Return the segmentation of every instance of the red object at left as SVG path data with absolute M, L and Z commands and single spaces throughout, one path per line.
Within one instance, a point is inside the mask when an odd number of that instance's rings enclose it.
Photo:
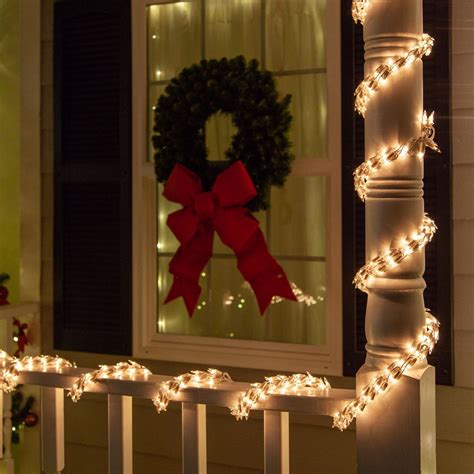
M 7 288 L 3 286 L 0 286 L 0 306 L 9 304 L 8 297 L 9 293 Z
M 13 325 L 18 328 L 18 332 L 16 336 L 17 349 L 15 352 L 15 356 L 18 357 L 25 352 L 25 348 L 29 343 L 27 334 L 28 324 L 22 322 L 15 318 L 13 320 Z

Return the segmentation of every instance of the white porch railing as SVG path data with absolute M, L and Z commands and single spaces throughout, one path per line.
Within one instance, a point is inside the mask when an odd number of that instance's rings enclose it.
M 289 412 L 330 416 L 342 409 L 347 402 L 354 398 L 355 390 L 332 389 L 317 395 L 308 390 L 299 390 L 298 395 L 272 394 L 258 404 L 255 409 L 264 411 L 264 443 L 265 473 L 289 473 Z M 155 396 L 161 383 L 171 378 L 168 376 L 152 375 L 147 377 L 139 376 L 132 380 L 118 379 L 103 379 L 87 387 L 88 392 L 108 394 L 108 432 L 109 474 L 132 473 L 133 457 L 132 426 L 132 397 L 151 399 Z M 212 388 L 191 386 L 182 389 L 171 400 L 182 403 L 182 464 L 184 473 L 197 473 L 202 474 L 206 472 L 206 406 L 227 407 L 236 406 L 240 396 L 250 388 L 250 384 L 237 382 L 224 382 Z M 42 470 L 47 473 L 61 472 L 65 467 L 64 444 L 64 390 L 71 388 L 73 384 L 81 375 L 93 371 L 86 368 L 68 368 L 59 373 L 32 371 L 20 371 L 18 383 L 36 385 L 41 387 Z

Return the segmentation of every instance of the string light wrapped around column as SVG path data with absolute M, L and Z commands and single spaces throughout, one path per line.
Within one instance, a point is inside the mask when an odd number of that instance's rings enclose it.
M 421 133 L 419 137 L 410 139 L 406 143 L 397 145 L 380 151 L 374 156 L 365 161 L 357 167 L 354 173 L 354 184 L 357 192 L 362 201 L 365 201 L 367 196 L 367 184 L 371 176 L 374 172 L 378 171 L 389 164 L 399 159 L 418 157 L 419 160 L 424 158 L 426 147 L 427 147 L 439 153 L 440 151 L 434 140 L 435 135 L 434 120 L 434 113 L 430 113 L 429 117 L 425 111 L 421 121 Z
M 341 431 L 345 430 L 358 415 L 363 412 L 367 405 L 373 402 L 377 396 L 387 391 L 410 368 L 426 359 L 433 349 L 439 338 L 439 321 L 425 308 L 426 318 L 422 333 L 413 343 L 407 353 L 389 365 L 365 385 L 358 396 L 352 400 L 339 412 L 333 415 L 333 426 Z M 355 188 L 360 198 L 365 201 L 367 194 L 367 185 L 372 174 L 400 158 L 423 159 L 426 146 L 439 153 L 439 149 L 434 140 L 435 133 L 433 113 L 429 116 L 424 112 L 421 122 L 421 132 L 418 138 L 412 138 L 407 142 L 385 150 L 380 150 L 377 154 L 360 165 L 354 173 Z M 403 239 L 398 247 L 391 248 L 366 263 L 357 273 L 353 282 L 359 290 L 367 292 L 370 278 L 377 275 L 382 275 L 394 266 L 398 265 L 410 255 L 423 249 L 432 239 L 436 230 L 435 222 L 425 214 L 419 228 L 414 234 Z M 355 110 L 364 116 L 370 98 L 383 82 L 400 69 L 411 64 L 416 60 L 430 54 L 434 41 L 429 35 L 423 34 L 419 42 L 403 57 L 394 57 L 377 67 L 375 71 L 367 76 L 357 88 L 355 94 Z M 354 0 L 352 6 L 354 21 L 364 23 L 370 4 L 370 0 Z
M 355 23 L 359 22 L 363 25 L 367 14 L 367 10 L 369 6 L 370 2 L 370 0 L 354 0 L 352 3 L 352 15 L 355 22 Z
M 240 396 L 237 406 L 230 407 L 231 413 L 237 420 L 248 419 L 249 413 L 257 404 L 271 394 L 282 394 L 289 395 L 294 394 L 303 389 L 312 389 L 318 391 L 320 395 L 322 392 L 326 392 L 331 388 L 329 382 L 324 378 L 313 377 L 309 372 L 305 374 L 294 374 L 289 376 L 279 375 L 265 378 L 265 382 L 252 384 L 252 388 Z
M 10 356 L 5 352 L 1 350 L 0 359 L 8 365 L 2 371 L 0 375 L 0 389 L 7 393 L 13 392 L 16 388 L 18 384 L 19 373 L 23 371 L 54 372 L 61 372 L 63 369 L 75 367 L 75 365 L 67 360 L 56 356 L 43 355 L 37 356 L 26 356 L 20 359 Z
M 120 362 L 112 366 L 106 365 L 101 365 L 97 370 L 83 374 L 75 381 L 68 393 L 68 395 L 75 403 L 79 401 L 84 391 L 85 391 L 92 385 L 104 379 L 124 379 L 133 380 L 136 376 L 146 377 L 151 375 L 151 371 L 144 366 L 130 360 L 126 362 Z
M 423 34 L 418 43 L 404 56 L 397 56 L 389 59 L 377 67 L 374 72 L 367 75 L 357 88 L 355 92 L 355 109 L 364 117 L 367 105 L 371 97 L 389 77 L 396 73 L 405 67 L 409 66 L 417 60 L 430 54 L 435 40 L 427 34 Z
M 161 383 L 158 389 L 158 393 L 152 399 L 154 405 L 158 413 L 166 411 L 170 401 L 178 394 L 180 390 L 184 389 L 190 386 L 206 386 L 210 388 L 217 384 L 225 382 L 231 382 L 232 380 L 229 374 L 215 369 L 210 368 L 206 371 L 201 371 L 197 370 L 183 374 Z

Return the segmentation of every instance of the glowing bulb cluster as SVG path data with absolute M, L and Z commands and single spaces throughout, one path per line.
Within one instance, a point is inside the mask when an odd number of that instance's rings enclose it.
M 290 282 L 293 293 L 297 299 L 298 302 L 303 303 L 307 306 L 311 306 L 317 304 L 320 302 L 324 301 L 324 297 L 320 296 L 320 295 L 315 298 L 312 295 L 304 293 L 294 282 Z M 273 296 L 270 304 L 276 304 L 281 303 L 284 299 L 279 296 Z
M 232 382 L 231 378 L 229 374 L 215 369 L 210 368 L 206 371 L 201 371 L 197 370 L 183 374 L 161 383 L 158 389 L 158 393 L 152 399 L 154 405 L 158 413 L 166 411 L 170 401 L 178 394 L 180 390 L 184 389 L 190 386 L 207 387 L 212 388 L 216 385 L 225 382 Z
M 38 356 L 26 356 L 20 359 L 14 357 L 10 357 L 6 352 L 1 351 L 0 360 L 4 360 L 8 366 L 3 369 L 0 375 L 0 389 L 8 393 L 14 391 L 18 384 L 19 373 L 23 371 L 38 372 L 47 372 L 52 371 L 57 373 L 67 368 L 75 367 L 74 364 L 64 359 L 57 356 L 42 355 Z
M 126 362 L 120 362 L 112 366 L 102 365 L 95 371 L 83 374 L 75 381 L 68 394 L 73 402 L 78 402 L 85 391 L 92 385 L 104 379 L 121 379 L 133 380 L 136 376 L 145 377 L 151 375 L 151 371 L 142 365 L 130 360 Z
M 354 0 L 352 3 L 352 16 L 355 22 L 355 23 L 359 22 L 362 24 L 364 24 L 365 19 L 367 15 L 367 10 L 370 4 L 370 0 Z
M 326 392 L 331 388 L 329 382 L 324 378 L 315 377 L 308 373 L 304 374 L 294 374 L 290 376 L 280 375 L 265 378 L 265 382 L 261 383 L 254 383 L 249 390 L 240 396 L 236 407 L 230 407 L 231 414 L 238 420 L 248 419 L 250 411 L 262 401 L 270 394 L 278 394 L 293 395 L 304 389 L 310 389 L 315 390 L 319 393 Z M 311 395 L 315 395 L 313 392 Z
M 404 56 L 398 56 L 391 58 L 377 67 L 374 72 L 367 75 L 357 88 L 355 92 L 355 110 L 365 117 L 366 108 L 371 97 L 388 78 L 403 68 L 410 65 L 424 56 L 430 54 L 435 40 L 427 34 L 423 34 L 418 43 Z
M 434 120 L 434 112 L 428 116 L 425 110 L 421 122 L 421 131 L 420 136 L 416 138 L 412 138 L 406 142 L 380 151 L 374 156 L 370 158 L 357 167 L 354 173 L 354 186 L 360 198 L 365 201 L 367 194 L 367 186 L 371 175 L 394 161 L 408 157 L 415 157 L 423 160 L 426 148 L 426 146 L 437 152 L 441 152 L 434 140 L 435 135 Z
M 394 383 L 410 368 L 416 364 L 425 360 L 428 354 L 430 354 L 435 345 L 438 340 L 439 334 L 439 322 L 427 311 L 425 324 L 422 335 L 415 341 L 406 355 L 398 359 L 389 365 L 381 374 L 376 376 L 364 387 L 359 395 L 345 406 L 343 410 L 333 415 L 333 426 L 343 432 L 359 414 L 363 412 L 367 405 L 373 402 L 377 395 L 384 393 Z
M 371 277 L 383 274 L 393 267 L 401 263 L 407 257 L 425 247 L 432 239 L 437 228 L 433 221 L 425 214 L 421 225 L 417 231 L 413 235 L 402 240 L 399 247 L 391 248 L 386 252 L 377 256 L 364 265 L 357 273 L 353 281 L 356 287 L 360 290 L 366 292 L 368 291 L 368 284 Z

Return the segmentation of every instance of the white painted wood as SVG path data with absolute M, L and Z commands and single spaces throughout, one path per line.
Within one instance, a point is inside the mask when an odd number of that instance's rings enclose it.
M 331 416 L 355 396 L 355 391 L 347 389 L 331 389 L 327 393 L 323 393 L 318 396 L 313 396 L 310 390 L 301 390 L 299 396 L 276 394 L 270 395 L 255 408 L 259 410 L 268 410 L 317 414 Z M 236 382 L 217 384 L 214 388 L 196 387 L 189 387 L 181 390 L 173 400 L 179 402 L 187 402 L 222 407 L 228 407 L 235 406 L 240 395 L 251 387 L 249 383 Z M 152 375 L 144 379 L 136 376 L 136 380 L 105 379 L 87 388 L 88 392 L 130 396 L 138 398 L 151 399 L 156 395 L 156 388 L 161 382 L 169 380 L 169 376 L 157 375 Z M 63 373 L 23 372 L 19 373 L 19 383 L 69 389 L 81 374 L 94 371 L 89 368 L 77 368 L 73 369 L 64 369 Z
M 435 473 L 436 465 L 435 387 L 434 369 L 423 363 L 416 370 L 412 370 L 399 381 L 393 389 L 367 408 L 357 422 L 357 437 L 358 473 Z M 391 269 L 384 274 L 370 279 L 365 324 L 367 358 L 356 377 L 358 394 L 376 373 L 400 356 L 421 332 L 425 321 L 423 291 L 426 285 L 422 277 L 425 265 L 424 252 L 419 252 L 406 259 L 402 264 Z M 424 207 L 422 190 L 423 164 L 421 160 L 409 159 L 395 162 L 383 168 L 369 181 L 366 208 L 366 258 L 370 259 L 392 247 L 416 229 L 422 222 Z M 380 150 L 396 143 L 402 143 L 420 134 L 420 120 L 423 109 L 423 61 L 417 61 L 389 79 L 387 84 L 372 96 L 365 115 L 365 152 L 366 160 Z M 372 72 L 386 58 L 404 54 L 417 42 L 423 32 L 422 13 L 422 0 L 372 0 L 364 28 L 365 54 L 365 73 Z
M 207 470 L 207 454 L 206 450 L 207 446 L 206 431 L 206 406 L 202 404 L 186 403 L 182 403 L 182 470 L 183 474 L 206 474 Z
M 289 474 L 289 412 L 264 411 L 264 470 L 265 474 Z
M 39 313 L 39 303 L 25 303 L 18 303 L 2 306 L 0 306 L 0 320 L 5 320 L 11 323 L 12 318 L 21 318 L 27 316 L 35 315 Z M 10 345 L 9 343 L 7 347 L 6 345 L 2 346 L 8 349 Z
M 455 331 L 454 336 L 455 343 L 454 354 L 456 363 L 455 366 L 455 383 L 457 387 L 467 387 L 474 388 L 474 331 L 462 330 L 458 331 Z
M 391 390 L 365 409 L 364 414 L 357 418 L 357 473 L 412 474 L 436 474 L 436 425 L 434 388 L 435 384 L 435 367 L 427 366 L 421 369 L 409 371 L 408 375 L 403 376 Z M 359 390 L 373 372 L 365 366 L 358 375 L 357 382 Z
M 41 431 L 42 453 L 42 470 L 48 474 L 60 472 L 64 469 L 65 465 L 64 442 L 64 397 L 63 390 L 59 388 L 47 387 L 41 387 Z
M 474 252 L 472 251 L 474 239 L 474 220 L 457 220 L 453 222 L 453 238 L 454 242 L 453 249 L 453 269 L 455 275 L 472 275 L 474 266 Z
M 133 470 L 133 435 L 132 412 L 132 397 L 116 395 L 108 395 L 108 450 L 109 474 L 132 474 Z

